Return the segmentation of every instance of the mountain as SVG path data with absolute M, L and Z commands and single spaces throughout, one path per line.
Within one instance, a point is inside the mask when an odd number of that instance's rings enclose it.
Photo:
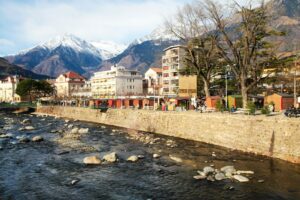
M 91 44 L 73 35 L 67 34 L 63 36 L 59 36 L 52 39 L 47 42 L 37 46 L 31 49 L 23 51 L 19 54 L 5 57 L 10 63 L 15 64 L 39 74 L 50 75 L 48 76 L 56 77 L 60 74 L 69 71 L 74 71 L 80 74 L 84 74 L 88 72 L 101 64 L 102 60 L 101 55 L 98 49 Z
M 46 79 L 50 77 L 42 75 L 36 74 L 34 73 L 29 70 L 26 70 L 18 66 L 11 64 L 5 59 L 0 57 L 0 79 L 2 79 L 10 75 L 20 75 L 23 77 L 35 79 Z
M 95 41 L 90 43 L 97 48 L 100 53 L 102 60 L 107 60 L 116 56 L 122 53 L 128 46 L 129 45 L 122 44 L 118 44 L 114 42 L 110 41 Z
M 121 65 L 129 69 L 139 70 L 141 73 L 145 73 L 149 68 L 154 66 L 161 67 L 161 59 L 164 49 L 170 46 L 181 43 L 176 38 L 169 34 L 163 29 L 163 28 L 159 27 L 150 34 L 146 36 L 139 39 L 134 40 L 128 47 L 127 49 L 117 56 L 102 62 L 98 70 L 102 71 L 107 70 L 114 64 Z
M 299 50 L 300 49 L 300 0 L 272 0 L 267 3 L 267 6 L 268 12 L 271 18 L 271 22 L 270 25 L 276 29 L 285 32 L 285 37 L 275 37 L 271 40 L 276 41 L 281 43 L 280 47 L 280 51 L 291 51 L 295 49 L 295 48 Z

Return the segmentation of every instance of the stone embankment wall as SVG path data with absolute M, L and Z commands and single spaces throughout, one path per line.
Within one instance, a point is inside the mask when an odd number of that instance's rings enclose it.
M 144 131 L 147 131 L 172 136 L 203 142 L 252 153 L 274 157 L 296 163 L 300 163 L 300 119 L 295 118 L 291 119 L 283 116 L 274 116 L 270 117 L 262 116 L 251 116 L 216 113 L 177 112 L 168 112 L 141 110 L 128 110 L 130 109 L 119 110 L 110 109 L 106 113 L 102 113 L 98 110 L 94 110 L 87 108 L 65 107 L 50 107 L 45 106 L 36 108 L 38 113 L 50 114 L 59 116 L 69 118 L 117 126 Z

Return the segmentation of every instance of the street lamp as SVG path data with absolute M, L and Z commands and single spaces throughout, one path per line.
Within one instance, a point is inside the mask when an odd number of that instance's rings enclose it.
M 225 93 L 226 97 L 225 102 L 226 110 L 228 107 L 228 88 L 227 77 L 228 79 L 227 74 L 227 69 L 231 66 L 227 65 L 225 68 Z

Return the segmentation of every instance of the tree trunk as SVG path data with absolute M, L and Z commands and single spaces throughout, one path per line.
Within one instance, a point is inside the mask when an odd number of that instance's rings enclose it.
M 241 78 L 241 84 L 240 82 L 241 87 L 242 99 L 243 108 L 245 109 L 247 108 L 248 96 L 248 91 L 246 86 L 245 79 L 243 78 Z
M 210 93 L 209 89 L 210 85 L 209 81 L 205 80 L 203 80 L 204 84 L 204 89 L 206 98 L 210 97 Z

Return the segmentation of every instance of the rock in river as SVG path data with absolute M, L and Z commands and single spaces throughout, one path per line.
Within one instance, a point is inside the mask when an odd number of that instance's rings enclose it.
M 169 156 L 173 161 L 178 162 L 183 162 L 181 158 L 170 155 Z
M 25 128 L 23 129 L 28 130 L 32 130 L 36 129 L 32 126 L 25 126 Z
M 250 180 L 248 178 L 241 175 L 235 175 L 232 177 L 240 182 L 247 182 Z
M 207 174 L 212 173 L 215 171 L 214 168 L 213 168 L 209 166 L 203 168 L 203 173 L 204 171 L 205 175 L 209 175 Z
M 135 162 L 139 159 L 138 156 L 134 155 L 130 156 L 128 159 L 127 157 L 127 161 Z
M 89 165 L 96 165 L 101 164 L 101 161 L 99 157 L 95 156 L 88 156 L 90 157 L 86 157 L 83 159 L 83 163 Z
M 161 156 L 158 154 L 153 154 L 153 158 L 159 158 Z
M 206 176 L 198 175 L 196 175 L 192 177 L 195 179 L 200 180 L 206 179 Z
M 220 170 L 226 174 L 227 173 L 231 173 L 232 174 L 236 173 L 236 168 L 235 170 L 234 166 L 225 166 L 220 169 Z
M 78 131 L 79 134 L 87 134 L 89 130 L 89 128 L 80 128 Z
M 226 179 L 225 175 L 223 173 L 219 172 L 220 173 L 215 174 L 215 179 L 219 181 L 220 180 Z
M 103 161 L 104 160 L 108 162 L 111 162 L 112 163 L 117 161 L 117 154 L 115 152 L 111 152 L 113 153 L 108 154 L 103 157 Z
M 32 138 L 32 142 L 40 142 L 44 140 L 42 136 L 35 136 Z
M 29 119 L 24 119 L 21 123 L 25 125 L 31 124 L 31 120 Z
M 19 142 L 22 143 L 26 143 L 30 142 L 30 139 L 26 137 L 21 137 L 20 139 L 19 137 Z

